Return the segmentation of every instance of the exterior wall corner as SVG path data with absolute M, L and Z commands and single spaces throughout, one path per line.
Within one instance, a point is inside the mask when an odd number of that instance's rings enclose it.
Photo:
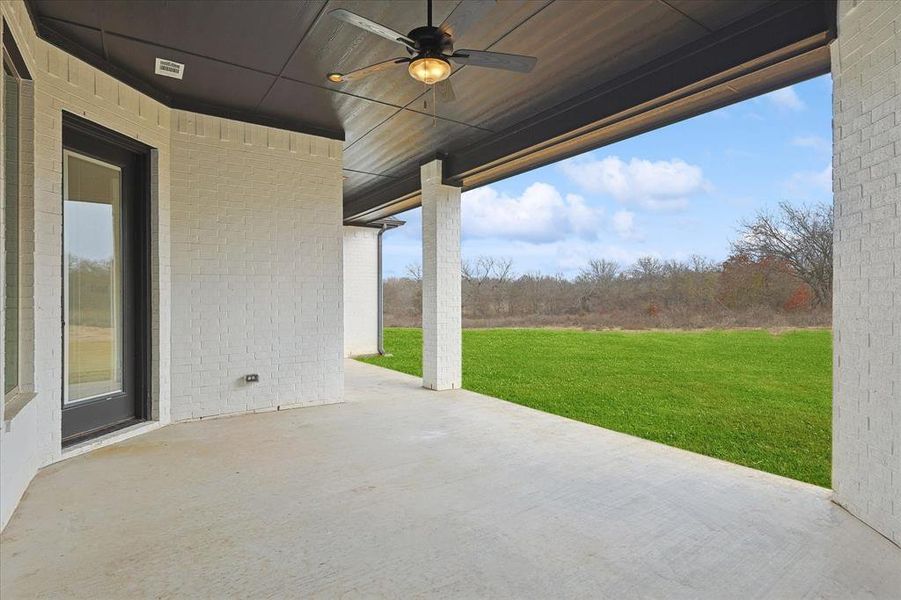
M 831 47 L 833 82 L 833 174 L 835 229 L 834 253 L 833 468 L 834 501 L 901 546 L 901 26 L 901 3 L 872 0 L 840 0 L 838 7 L 838 37 Z
M 378 278 L 378 244 L 379 230 L 371 227 L 345 226 L 343 230 L 344 330 L 344 356 L 348 357 L 374 354 L 378 353 L 378 325 L 379 321 L 378 308 L 378 287 L 381 283 Z

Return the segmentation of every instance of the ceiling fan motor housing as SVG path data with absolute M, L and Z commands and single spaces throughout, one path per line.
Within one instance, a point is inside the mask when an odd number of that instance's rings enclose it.
M 453 53 L 453 40 L 449 34 L 434 26 L 421 26 L 410 31 L 407 37 L 416 42 L 416 49 L 408 48 L 408 52 L 412 55 L 424 57 L 440 57 L 444 55 L 449 55 Z

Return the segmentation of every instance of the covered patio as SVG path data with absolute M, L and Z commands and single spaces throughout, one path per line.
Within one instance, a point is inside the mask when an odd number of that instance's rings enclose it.
M 0 4 L 2 246 L 0 319 L 3 401 L 0 405 L 0 596 L 6 598 L 385 596 L 896 597 L 901 586 L 901 303 L 901 76 L 901 3 L 872 0 L 777 0 L 481 1 L 134 2 L 3 0 Z M 833 78 L 834 300 L 832 491 L 790 481 L 462 391 L 461 278 L 462 192 L 826 73 Z M 422 379 L 345 361 L 345 356 L 380 350 L 380 238 L 394 214 L 422 206 Z M 445 97 L 413 66 L 429 59 L 444 64 Z M 71 218 L 98 209 L 103 219 Z
M 679 598 L 768 597 L 893 597 L 901 587 L 901 552 L 890 542 L 830 501 L 829 491 L 460 390 L 438 394 L 422 389 L 420 379 L 348 360 L 345 404 L 180 423 L 47 467 L 38 474 L 2 536 L 2 597 L 421 597 L 656 597 Z

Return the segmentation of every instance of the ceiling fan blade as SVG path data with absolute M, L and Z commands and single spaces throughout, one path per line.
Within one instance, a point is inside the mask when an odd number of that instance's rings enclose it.
M 464 0 L 456 6 L 452 12 L 438 28 L 457 40 L 464 33 L 476 22 L 482 20 L 490 10 L 496 6 L 496 0 Z
M 353 81 L 361 79 L 369 75 L 388 69 L 397 65 L 410 62 L 410 58 L 395 58 L 355 70 L 345 74 L 332 73 L 328 75 L 329 80 L 339 82 Z M 332 75 L 340 75 L 340 79 L 333 78 Z
M 537 58 L 527 56 L 494 52 L 473 50 L 464 50 L 457 51 L 449 58 L 459 64 L 507 70 L 527 73 L 531 71 L 537 62 Z
M 439 100 L 446 103 L 456 101 L 456 96 L 450 79 L 446 79 L 435 84 L 436 88 L 436 93 Z
M 357 14 L 344 9 L 336 9 L 329 12 L 331 16 L 374 34 L 403 45 L 413 48 L 416 46 L 415 42 L 407 37 L 385 26 L 370 20 Z

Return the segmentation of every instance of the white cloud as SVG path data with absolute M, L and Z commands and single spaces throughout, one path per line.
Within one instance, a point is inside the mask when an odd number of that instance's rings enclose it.
M 582 197 L 574 194 L 563 195 L 552 185 L 540 182 L 530 185 L 519 197 L 512 197 L 501 193 L 489 186 L 463 193 L 462 202 L 463 234 L 471 238 L 502 238 L 524 240 L 534 242 L 549 242 L 573 236 L 590 238 L 597 235 L 603 215 L 603 208 L 589 206 Z
M 832 142 L 821 136 L 815 135 L 811 135 L 809 136 L 801 136 L 793 138 L 791 142 L 792 145 L 800 147 L 809 148 L 819 152 L 830 151 L 832 150 Z
M 640 239 L 641 237 L 636 230 L 635 219 L 635 213 L 627 210 L 620 210 L 612 215 L 611 220 L 612 229 L 623 239 Z
M 781 110 L 794 111 L 799 111 L 805 109 L 805 104 L 798 95 L 793 86 L 788 87 L 776 90 L 772 92 L 765 94 L 764 97 Z
M 545 274 L 562 274 L 569 277 L 575 276 L 587 263 L 589 259 L 602 258 L 617 262 L 624 266 L 634 263 L 637 258 L 650 255 L 659 258 L 670 255 L 653 246 L 643 243 L 636 226 L 640 215 L 635 215 L 630 238 L 614 237 L 621 233 L 628 233 L 630 211 L 620 210 L 602 219 L 596 237 L 571 235 L 550 241 L 536 241 L 498 237 L 475 237 L 464 234 L 462 248 L 464 260 L 482 256 L 511 257 L 515 273 L 541 272 Z M 387 233 L 385 239 L 385 276 L 405 276 L 407 264 L 421 264 L 420 213 L 421 209 L 417 208 L 397 216 L 407 222 L 405 226 Z M 687 256 L 689 252 L 684 253 L 671 255 L 677 258 Z
M 808 199 L 812 197 L 819 197 L 832 193 L 832 166 L 830 162 L 824 169 L 817 171 L 800 171 L 795 173 L 784 183 L 784 187 L 788 193 L 797 198 L 802 199 Z
M 628 163 L 615 156 L 609 156 L 599 160 L 587 159 L 570 159 L 560 164 L 565 175 L 584 190 L 593 193 L 607 194 L 624 204 L 633 204 L 649 210 L 679 210 L 687 208 L 690 196 L 711 190 L 712 186 L 704 179 L 702 169 L 698 166 L 689 164 L 679 158 L 666 161 L 654 161 L 632 158 Z

